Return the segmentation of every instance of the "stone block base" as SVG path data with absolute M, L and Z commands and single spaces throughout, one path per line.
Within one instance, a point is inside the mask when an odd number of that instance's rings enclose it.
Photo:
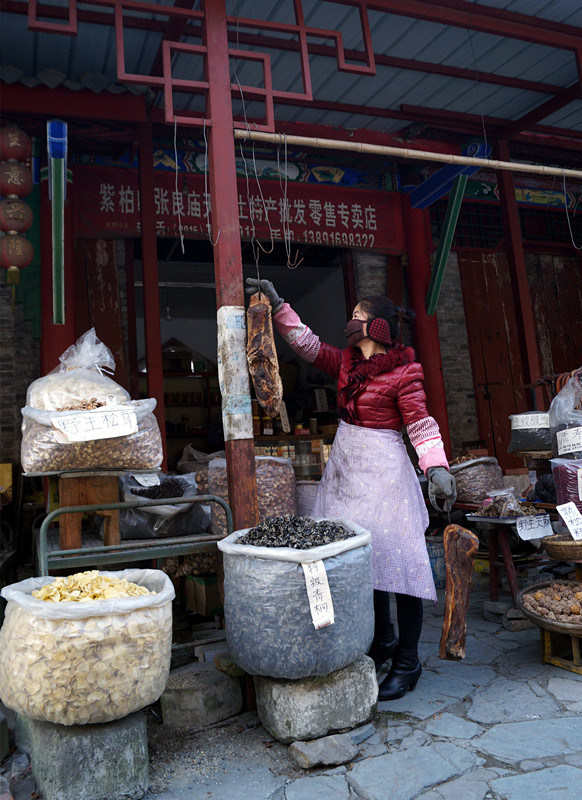
M 9 743 L 9 738 L 8 725 L 6 717 L 0 709 L 0 763 L 8 756 L 10 748 Z
M 145 716 L 141 711 L 111 723 L 66 726 L 29 719 L 32 775 L 44 800 L 138 800 L 147 792 L 149 781 L 148 754 Z
M 160 699 L 163 723 L 182 728 L 198 728 L 218 722 L 240 713 L 244 704 L 239 678 L 222 673 L 213 663 L 201 662 L 187 665 L 171 672 L 166 688 Z
M 283 743 L 321 738 L 331 732 L 354 728 L 370 720 L 375 710 L 378 692 L 374 662 L 367 655 L 347 666 L 328 675 L 295 680 L 289 680 L 254 676 L 258 715 L 265 729 L 275 738 Z

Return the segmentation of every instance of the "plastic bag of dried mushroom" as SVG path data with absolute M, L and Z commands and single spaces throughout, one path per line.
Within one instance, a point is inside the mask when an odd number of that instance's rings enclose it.
M 354 522 L 342 519 L 322 520 L 293 514 L 270 517 L 253 528 L 235 532 L 217 544 L 223 553 L 224 573 L 224 608 L 228 649 L 235 662 L 250 674 L 292 679 L 328 674 L 348 665 L 366 653 L 372 641 L 374 629 L 371 534 Z M 311 612 L 307 584 L 317 593 L 322 583 L 321 563 L 324 567 L 334 613 L 334 623 L 315 629 Z M 312 574 L 308 565 L 318 565 Z
M 547 586 L 532 587 L 530 591 L 522 593 L 522 602 L 525 609 L 533 614 L 543 617 L 548 620 L 567 623 L 573 625 L 582 625 L 582 583 L 575 581 L 568 582 L 553 582 Z
M 23 409 L 21 460 L 25 472 L 60 472 L 79 469 L 151 469 L 161 466 L 163 455 L 160 431 L 154 413 L 156 399 L 148 399 L 133 401 L 125 390 L 103 372 L 114 372 L 115 364 L 111 352 L 97 337 L 94 329 L 90 329 L 72 346 L 60 356 L 60 366 L 47 375 L 33 382 L 28 388 L 26 405 Z
M 89 571 L 62 578 L 46 577 L 29 579 L 3 588 L 1 594 L 7 601 L 4 624 L 0 632 L 0 697 L 6 706 L 31 718 L 66 725 L 110 722 L 123 717 L 156 701 L 164 690 L 169 672 L 171 654 L 173 585 L 167 575 L 159 570 L 128 569 L 120 572 Z

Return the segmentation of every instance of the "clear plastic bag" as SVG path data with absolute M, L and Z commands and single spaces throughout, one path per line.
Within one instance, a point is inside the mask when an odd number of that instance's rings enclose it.
M 549 415 L 553 453 L 555 457 L 570 459 L 582 459 L 582 387 L 580 375 L 576 374 L 571 378 L 553 400 L 550 406 Z
M 526 412 L 509 416 L 511 427 L 511 439 L 508 448 L 507 453 L 538 451 L 550 451 L 552 447 L 548 412 Z
M 96 601 L 51 603 L 32 597 L 32 591 L 54 581 L 54 577 L 31 578 L 1 589 L 1 594 L 8 602 L 3 626 L 0 632 L 0 697 L 6 706 L 30 718 L 66 725 L 110 722 L 123 717 L 156 701 L 164 690 L 169 673 L 172 636 L 172 601 L 176 593 L 167 575 L 159 570 L 128 569 L 120 572 L 103 572 L 103 574 L 137 583 L 157 593 L 135 597 Z
M 224 609 L 228 648 L 233 660 L 248 673 L 280 678 L 294 679 L 327 674 L 348 665 L 366 653 L 373 639 L 374 623 L 371 534 L 353 522 L 340 519 L 334 521 L 356 532 L 357 536 L 330 544 L 301 551 L 290 547 L 271 548 L 237 544 L 237 540 L 249 530 L 238 530 L 217 544 L 224 555 Z M 316 630 L 312 622 L 302 562 L 311 562 L 323 559 L 333 603 L 335 620 L 333 624 Z
M 274 457 L 255 457 L 259 513 L 259 522 L 269 517 L 296 513 L 296 499 L 295 476 L 292 463 L 289 459 Z M 210 462 L 208 477 L 209 493 L 223 499 L 228 503 L 228 490 L 226 460 L 222 459 L 216 459 Z M 225 511 L 213 502 L 211 512 L 213 533 L 226 536 L 227 532 Z
M 152 398 L 124 403 L 120 408 L 135 412 L 138 430 L 130 435 L 76 442 L 63 442 L 50 421 L 65 416 L 71 412 L 41 411 L 28 406 L 22 409 L 22 426 L 21 461 L 24 472 L 60 472 L 68 470 L 99 469 L 124 469 L 143 470 L 159 468 L 163 459 L 163 448 L 158 424 L 153 412 L 157 401 Z M 74 412 L 81 419 L 91 420 L 92 410 Z
M 153 413 L 156 405 L 156 399 L 131 400 L 129 394 L 109 377 L 103 374 L 103 370 L 113 372 L 116 366 L 111 352 L 97 337 L 92 327 L 60 356 L 60 366 L 47 375 L 33 382 L 28 388 L 26 405 L 22 410 L 23 421 L 22 426 L 21 460 L 24 471 L 41 473 L 88 469 L 152 469 L 160 466 L 163 458 L 162 441 L 157 421 Z M 66 425 L 76 433 L 82 431 L 82 440 L 68 436 L 62 428 Z M 114 435 L 117 428 L 124 435 Z
M 578 509 L 582 512 L 582 459 L 571 459 L 553 458 L 551 462 L 552 473 L 554 480 L 556 496 L 556 503 L 559 505 L 570 502 L 574 502 Z
M 161 538 L 171 537 L 207 531 L 210 527 L 210 518 L 200 503 L 182 504 L 166 504 L 162 501 L 159 505 L 136 509 L 123 509 L 120 513 L 120 530 L 122 539 Z M 120 487 L 123 502 L 145 499 L 134 491 L 145 488 L 131 475 L 120 476 Z M 190 473 L 179 477 L 182 487 L 181 493 L 174 496 L 180 497 L 197 495 L 196 473 Z M 176 476 L 160 474 L 159 478 L 161 484 L 171 479 L 175 480 Z

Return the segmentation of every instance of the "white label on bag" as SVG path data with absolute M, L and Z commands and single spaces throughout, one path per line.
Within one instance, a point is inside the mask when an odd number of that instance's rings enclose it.
M 579 511 L 574 502 L 570 502 L 565 504 L 556 506 L 556 511 L 559 513 L 571 534 L 574 539 L 578 540 L 582 540 L 582 516 Z
M 290 423 L 285 403 L 284 401 L 281 401 L 280 410 L 279 412 L 281 420 L 282 425 L 282 429 L 284 433 L 290 433 Z
M 160 485 L 160 477 L 156 474 L 149 474 L 145 473 L 137 474 L 132 473 L 131 476 L 135 479 L 137 483 L 144 487 L 149 487 L 153 486 Z
M 332 600 L 325 567 L 323 561 L 320 560 L 315 562 L 302 562 L 312 619 L 313 624 L 316 630 L 327 626 L 334 623 L 334 613 Z
M 533 413 L 531 414 L 526 414 L 513 416 L 511 420 L 511 430 L 549 428 L 549 413 Z
M 82 411 L 51 418 L 51 424 L 57 433 L 57 440 L 64 443 L 81 442 L 125 436 L 138 432 L 137 416 L 134 410 L 120 407 L 116 408 L 108 406 L 104 408 Z
M 521 539 L 526 541 L 552 535 L 554 532 L 552 528 L 549 514 L 519 517 L 516 520 L 517 533 Z
M 561 455 L 582 450 L 582 427 L 578 427 L 557 432 L 558 455 Z

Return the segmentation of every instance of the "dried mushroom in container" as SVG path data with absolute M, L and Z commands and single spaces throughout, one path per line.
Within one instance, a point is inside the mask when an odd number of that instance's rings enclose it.
M 523 592 L 522 601 L 525 609 L 533 614 L 543 617 L 548 620 L 577 625 L 582 625 L 582 583 L 576 581 L 566 582 L 560 582 L 556 581 L 546 586 L 532 587 L 531 591 Z
M 526 516 L 531 516 L 539 514 L 540 510 L 534 507 L 518 501 L 513 492 L 513 487 L 508 487 L 507 489 L 489 492 L 488 495 L 492 501 L 483 505 L 475 512 L 475 516 L 498 518 L 510 518 Z

